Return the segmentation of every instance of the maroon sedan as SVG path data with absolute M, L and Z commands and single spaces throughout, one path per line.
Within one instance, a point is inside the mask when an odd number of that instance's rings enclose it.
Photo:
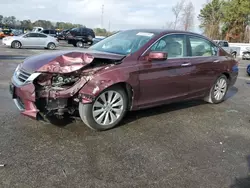
M 207 38 L 198 34 L 188 32 L 168 30 L 128 30 L 120 32 L 105 39 L 85 50 L 79 51 L 60 51 L 34 56 L 27 59 L 17 67 L 12 78 L 10 89 L 14 102 L 24 115 L 34 118 L 55 116 L 59 117 L 79 111 L 80 117 L 86 125 L 95 130 L 104 130 L 109 129 L 117 125 L 125 115 L 126 111 L 142 109 L 173 102 L 201 98 L 208 102 L 216 104 L 223 101 L 228 90 L 236 81 L 238 74 L 238 62 L 233 57 Z

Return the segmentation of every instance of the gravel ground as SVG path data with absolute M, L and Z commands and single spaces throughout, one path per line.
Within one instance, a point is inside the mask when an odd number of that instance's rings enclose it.
M 56 126 L 46 123 L 36 121 L 20 115 L 8 92 L 8 83 L 17 64 L 21 62 L 24 57 L 39 53 L 49 52 L 40 48 L 36 50 L 26 49 L 15 50 L 0 45 L 0 160 L 0 164 L 6 164 L 5 168 L 0 166 L 0 188 L 28 188 L 32 187 L 47 188 L 81 187 L 94 188 L 140 187 L 195 188 L 224 188 L 235 187 L 239 188 L 250 187 L 249 173 L 250 141 L 250 118 L 249 113 L 250 105 L 250 79 L 245 72 L 246 66 L 250 61 L 241 61 L 239 78 L 235 86 L 229 91 L 226 102 L 218 105 L 212 105 L 199 101 L 188 102 L 168 105 L 156 108 L 128 113 L 121 126 L 105 132 L 96 132 L 89 129 L 79 120 L 74 121 L 65 126 Z M 60 49 L 75 49 L 64 44 Z

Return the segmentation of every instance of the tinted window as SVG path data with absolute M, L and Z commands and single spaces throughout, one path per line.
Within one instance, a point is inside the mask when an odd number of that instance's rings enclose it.
M 151 51 L 157 51 L 164 52 L 168 53 L 168 57 L 170 58 L 174 58 L 183 57 L 187 56 L 186 43 L 185 36 L 183 35 L 168 35 L 164 37 L 157 42 L 151 47 Z
M 49 34 L 49 30 L 43 30 L 42 32 L 46 34 Z
M 48 37 L 47 36 L 42 34 L 39 34 L 38 32 L 37 37 L 44 38 Z
M 205 39 L 197 37 L 190 36 L 189 38 L 191 47 L 191 56 L 213 56 L 217 55 L 217 47 L 214 45 L 209 41 Z
M 54 30 L 50 30 L 50 34 L 56 34 L 56 31 Z
M 38 37 L 37 33 L 30 33 L 25 36 L 27 37 Z
M 79 34 L 80 32 L 80 28 L 73 28 L 70 32 L 74 33 L 75 34 Z

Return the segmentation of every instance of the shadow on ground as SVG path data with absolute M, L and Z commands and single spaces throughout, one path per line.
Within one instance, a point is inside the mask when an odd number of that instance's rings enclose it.
M 229 187 L 232 188 L 250 188 L 250 154 L 247 158 L 248 166 L 249 175 L 247 177 L 243 178 L 236 178 L 234 184 Z
M 132 111 L 127 113 L 127 114 L 118 127 L 122 126 L 135 121 L 142 118 L 161 114 L 173 111 L 184 109 L 201 105 L 208 104 L 202 100 L 193 100 L 195 101 L 190 101 L 174 103 L 151 108 L 137 111 Z M 65 118 L 59 119 L 58 118 L 51 116 L 53 117 L 48 117 L 46 118 L 46 122 L 48 122 L 52 124 L 60 127 L 64 127 L 79 120 L 80 120 L 78 111 L 72 116 L 67 115 L 63 117 Z M 232 87 L 228 92 L 226 98 L 226 100 L 234 96 L 238 92 L 238 88 L 234 87 Z
M 237 88 L 233 86 L 232 89 L 231 87 L 229 91 L 228 91 L 226 96 L 225 99 L 226 100 L 233 97 L 234 96 L 238 93 L 238 88 Z

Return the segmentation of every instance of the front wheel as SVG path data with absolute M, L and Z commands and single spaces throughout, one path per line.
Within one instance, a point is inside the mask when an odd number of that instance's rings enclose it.
M 86 125 L 92 129 L 101 131 L 110 129 L 116 126 L 122 119 L 127 111 L 128 99 L 126 92 L 120 87 L 112 87 L 103 91 L 95 100 L 92 104 L 85 104 L 79 103 L 79 113 L 82 120 Z
M 228 88 L 228 80 L 226 76 L 225 75 L 221 75 L 220 78 L 219 76 L 210 90 L 209 94 L 205 98 L 204 100 L 207 102 L 215 104 L 222 103 L 220 102 L 224 101 Z
M 11 47 L 17 49 L 21 48 L 21 43 L 18 41 L 13 41 L 11 45 Z

